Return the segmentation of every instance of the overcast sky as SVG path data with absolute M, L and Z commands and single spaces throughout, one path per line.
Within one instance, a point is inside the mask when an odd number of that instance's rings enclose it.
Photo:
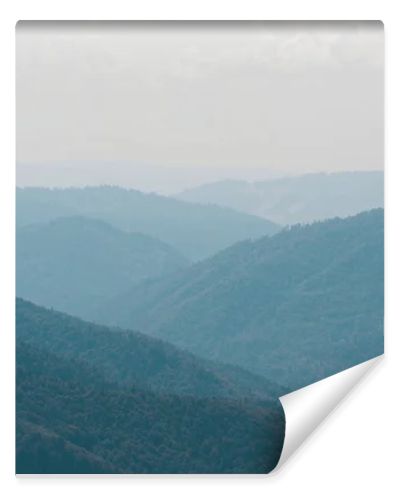
M 374 170 L 383 168 L 383 74 L 384 52 L 383 27 L 379 22 L 347 23 L 61 23 L 20 22 L 17 27 L 17 179 L 18 185 L 70 185 L 110 183 L 166 192 L 219 178 L 259 178 L 319 171 Z

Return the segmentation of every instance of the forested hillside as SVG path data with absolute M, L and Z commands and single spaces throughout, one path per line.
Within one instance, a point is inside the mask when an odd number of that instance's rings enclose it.
M 66 360 L 73 360 L 81 362 L 103 373 L 103 377 L 112 383 L 124 386 L 135 384 L 160 392 L 203 397 L 232 397 L 240 399 L 252 396 L 265 399 L 274 399 L 285 392 L 285 388 L 236 367 L 203 360 L 188 352 L 179 349 L 163 341 L 132 331 L 110 328 L 90 323 L 65 314 L 43 308 L 18 298 L 16 304 L 16 322 L 17 338 L 26 343 L 49 352 Z
M 279 459 L 284 435 L 284 415 L 278 401 L 264 395 L 264 399 L 254 398 L 244 387 L 254 377 L 244 374 L 245 385 L 233 390 L 242 371 L 223 367 L 220 372 L 213 363 L 204 363 L 161 342 L 136 334 L 106 329 L 17 300 L 17 473 L 264 473 L 272 469 Z
M 48 222 L 56 218 L 79 215 L 102 220 L 124 231 L 145 233 L 170 245 L 191 260 L 198 260 L 208 256 L 243 239 L 254 238 L 277 232 L 280 226 L 261 218 L 238 212 L 228 208 L 197 205 L 154 194 L 147 194 L 134 190 L 106 186 L 96 187 L 56 189 L 32 188 L 17 189 L 16 201 L 17 227 L 37 223 Z
M 199 355 L 216 360 L 238 364 L 292 389 L 298 388 L 383 353 L 383 210 L 378 209 L 345 219 L 336 219 L 304 226 L 299 225 L 283 231 L 274 236 L 238 244 L 209 259 L 165 279 L 151 280 L 104 305 L 98 315 L 100 319 L 125 326 L 130 326 L 166 339 Z
M 32 225 L 18 228 L 16 235 L 16 283 L 17 295 L 33 301 L 38 304 L 52 307 L 79 316 L 90 317 L 90 311 L 102 301 L 115 295 L 147 278 L 170 274 L 188 265 L 188 261 L 176 250 L 157 239 L 138 233 L 126 233 L 102 221 L 77 216 L 56 219 L 46 223 Z

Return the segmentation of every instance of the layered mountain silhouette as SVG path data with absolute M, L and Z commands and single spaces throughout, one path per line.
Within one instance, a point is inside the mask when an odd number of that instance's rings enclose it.
M 262 473 L 270 471 L 278 461 L 284 437 L 284 418 L 282 409 L 275 396 L 283 389 L 234 367 L 222 366 L 202 360 L 162 342 L 137 333 L 106 328 L 81 321 L 70 316 L 36 306 L 32 303 L 17 299 L 16 308 L 17 356 L 17 473 Z
M 293 390 L 383 353 L 383 209 L 377 209 L 344 219 L 336 218 L 325 222 L 294 226 L 273 236 L 237 244 L 211 258 L 192 266 L 166 278 L 151 280 L 102 305 L 98 313 L 99 320 L 137 329 L 157 336 L 209 359 L 236 364 L 268 378 Z
M 96 187 L 56 189 L 32 188 L 17 188 L 17 227 L 38 223 L 48 222 L 56 218 L 80 215 L 104 221 L 124 231 L 142 233 L 161 240 L 173 247 L 190 260 L 198 260 L 206 257 L 241 240 L 276 233 L 279 229 L 278 225 L 259 217 L 238 212 L 228 208 L 189 203 L 155 194 L 146 194 L 138 191 L 106 186 Z
M 89 311 L 103 300 L 110 298 L 145 279 L 169 274 L 188 265 L 188 261 L 172 247 L 152 237 L 138 233 L 126 233 L 102 221 L 77 216 L 56 219 L 46 223 L 25 226 L 17 229 L 16 238 L 16 286 L 18 295 L 35 302 L 74 314 L 87 316 Z
M 322 220 L 337 216 L 344 217 L 375 208 L 383 207 L 383 171 L 364 171 L 366 172 L 322 173 L 291 177 L 267 181 L 253 182 L 230 180 L 212 183 L 187 190 L 177 195 L 177 199 L 208 205 L 212 204 L 229 207 L 240 211 L 269 219 L 283 225 Z
M 53 189 L 31 188 L 17 190 L 17 292 L 16 313 L 17 369 L 17 473 L 262 473 L 272 470 L 278 461 L 284 439 L 284 413 L 277 397 L 383 353 L 383 243 L 384 215 L 382 205 L 382 174 L 372 173 L 313 175 L 262 183 L 219 183 L 183 193 L 184 201 L 112 187 Z M 291 225 L 295 221 L 311 221 L 361 212 L 348 217 Z

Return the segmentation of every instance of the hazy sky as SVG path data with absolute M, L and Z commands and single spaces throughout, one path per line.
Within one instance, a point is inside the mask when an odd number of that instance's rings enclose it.
M 220 178 L 263 178 L 280 175 L 319 171 L 374 170 L 383 168 L 383 80 L 384 44 L 383 27 L 379 22 L 340 23 L 62 23 L 22 22 L 17 25 L 17 180 L 19 185 L 59 185 L 112 183 L 168 192 L 193 184 Z

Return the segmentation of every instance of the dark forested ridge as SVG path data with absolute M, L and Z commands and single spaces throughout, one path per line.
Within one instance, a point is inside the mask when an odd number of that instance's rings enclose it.
M 233 394 L 210 369 L 210 381 L 205 374 L 205 368 L 198 367 L 193 356 L 187 355 L 195 378 L 204 377 L 202 393 L 197 382 L 187 379 L 185 363 L 177 357 L 176 350 L 150 338 L 146 357 L 139 364 L 139 357 L 146 353 L 138 345 L 147 343 L 145 337 L 137 335 L 135 340 L 139 352 L 132 356 L 131 363 L 140 365 L 129 372 L 129 365 L 121 363 L 122 356 L 114 338 L 107 345 L 103 335 L 118 336 L 118 332 L 102 328 L 17 300 L 17 473 L 264 473 L 270 471 L 278 461 L 284 437 L 284 419 L 283 412 L 277 400 L 220 396 Z M 172 394 L 167 392 L 167 387 L 153 375 L 158 363 L 163 376 L 168 378 L 168 370 L 177 372 L 183 380 L 180 387 L 176 376 L 170 376 Z M 70 350 L 65 346 L 79 342 L 74 335 L 81 335 L 82 356 L 75 356 L 74 345 Z M 234 383 L 223 367 L 222 372 L 228 385 Z M 107 364 L 104 360 L 104 349 L 112 360 Z M 156 356 L 156 352 L 165 357 L 169 366 Z M 211 387 L 207 396 L 205 386 Z M 93 337 L 88 333 L 93 326 Z M 128 332 L 119 332 L 128 337 Z M 122 365 L 118 371 L 116 364 Z M 142 372 L 142 377 L 135 375 Z
M 152 280 L 105 305 L 99 315 L 102 319 L 155 334 L 199 355 L 216 360 L 237 364 L 293 389 L 311 383 L 373 357 L 383 352 L 383 209 L 377 209 L 344 219 L 336 219 L 304 226 L 299 225 L 254 242 L 240 243 L 207 260 L 165 279 Z
M 103 300 L 110 298 L 144 279 L 168 274 L 185 267 L 189 262 L 173 248 L 157 239 L 138 233 L 126 233 L 102 221 L 77 216 L 56 219 L 46 223 L 17 228 L 16 239 L 16 283 L 17 295 L 46 306 L 50 306 L 69 313 L 88 317 L 92 308 Z
M 269 219 L 283 225 L 327 219 L 337 216 L 344 217 L 375 208 L 383 207 L 383 171 L 367 171 L 361 172 L 319 173 L 258 182 L 249 182 L 233 180 L 222 181 L 201 186 L 187 190 L 177 195 L 178 199 L 195 203 L 210 204 L 229 207 L 240 211 Z
M 262 218 L 238 212 L 228 208 L 198 205 L 154 194 L 146 194 L 138 191 L 106 186 L 98 187 L 56 189 L 34 188 L 18 188 L 16 209 L 18 226 L 47 222 L 55 218 L 79 215 L 102 220 L 124 231 L 143 233 L 166 242 L 191 260 L 197 260 L 208 256 L 238 241 L 249 238 L 254 238 L 277 232 L 279 226 Z
M 195 395 L 201 397 L 228 397 L 241 398 L 254 397 L 268 399 L 273 399 L 283 394 L 286 390 L 280 386 L 234 366 L 220 364 L 200 359 L 165 342 L 136 332 L 101 326 L 81 320 L 65 314 L 43 308 L 21 299 L 16 300 L 16 324 L 17 338 L 26 343 L 44 349 L 67 360 L 74 360 L 84 363 L 105 374 L 104 377 L 111 382 L 125 386 L 136 384 L 154 391 L 184 395 Z

